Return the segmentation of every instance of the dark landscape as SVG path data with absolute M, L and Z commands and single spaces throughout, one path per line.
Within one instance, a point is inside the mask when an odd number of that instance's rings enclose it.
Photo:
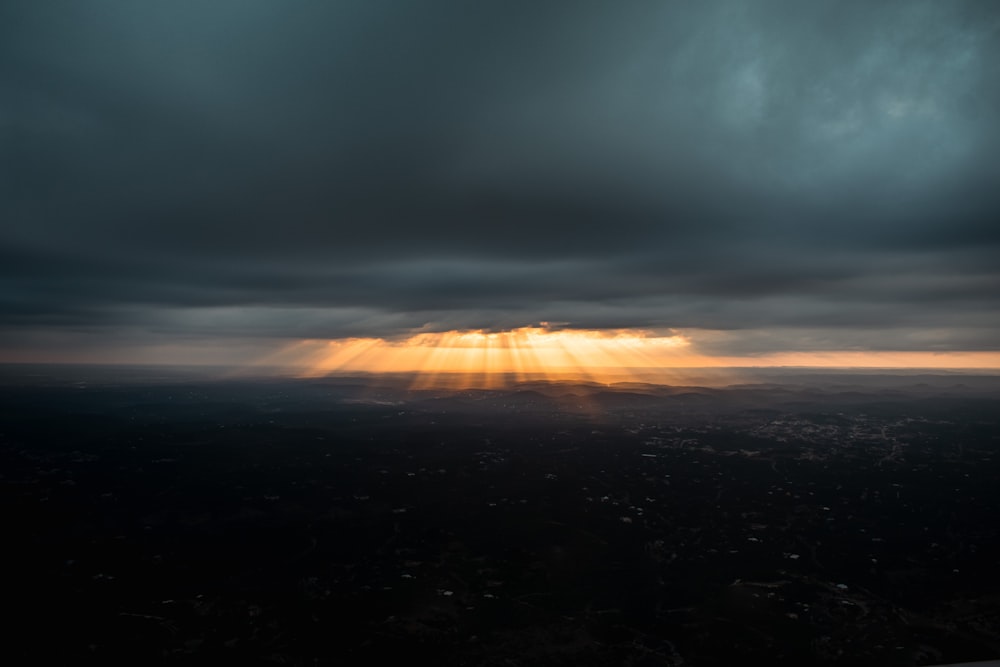
M 6 366 L 0 382 L 0 479 L 4 525 L 7 623 L 4 653 L 9 664 L 263 665 L 390 664 L 421 659 L 444 665 L 732 665 L 755 659 L 776 665 L 926 665 L 997 658 L 1000 648 L 1000 377 L 972 374 L 759 372 L 755 382 L 717 387 L 510 381 L 491 389 L 411 389 L 410 377 L 228 378 L 151 369 Z

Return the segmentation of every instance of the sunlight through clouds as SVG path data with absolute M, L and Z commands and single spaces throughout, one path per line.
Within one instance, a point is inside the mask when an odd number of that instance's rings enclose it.
M 326 341 L 303 341 L 290 346 L 265 362 L 301 367 L 303 375 L 312 377 L 335 373 L 417 373 L 416 384 L 436 384 L 442 375 L 461 375 L 481 386 L 489 386 L 500 376 L 510 376 L 518 380 L 572 376 L 603 382 L 609 373 L 627 376 L 630 369 L 672 366 L 690 361 L 689 340 L 681 335 L 659 335 L 638 331 L 606 331 L 550 330 L 533 326 L 499 332 L 473 331 L 417 334 L 401 340 L 377 338 L 355 338 Z
M 976 369 L 1000 367 L 1000 352 L 931 352 L 824 350 L 733 356 L 707 354 L 694 342 L 698 332 L 657 333 L 643 330 L 584 330 L 525 327 L 495 332 L 481 330 L 420 333 L 399 339 L 368 337 L 297 341 L 257 361 L 256 368 L 279 368 L 301 377 L 353 374 L 367 375 L 412 374 L 412 388 L 498 388 L 512 382 L 576 380 L 605 384 L 616 382 L 646 382 L 683 384 L 690 379 L 692 369 L 709 369 L 719 372 L 741 368 L 791 367 L 876 369 L 881 368 Z

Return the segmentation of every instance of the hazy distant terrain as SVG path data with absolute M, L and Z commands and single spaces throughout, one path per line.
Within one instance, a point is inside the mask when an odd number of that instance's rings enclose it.
M 364 664 L 421 657 L 455 665 L 722 665 L 757 657 L 782 665 L 922 665 L 997 657 L 1000 645 L 1000 377 L 982 374 L 743 371 L 731 385 L 493 381 L 490 389 L 447 390 L 410 377 L 238 378 L 159 369 L 7 366 L 0 373 L 0 494 L 6 524 L 8 603 L 16 616 L 4 654 L 11 663 L 106 661 L 139 664 Z

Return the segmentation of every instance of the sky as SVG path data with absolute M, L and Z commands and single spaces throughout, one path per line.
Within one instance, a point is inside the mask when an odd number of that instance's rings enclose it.
M 472 331 L 482 340 L 523 341 L 539 333 L 580 332 L 580 341 L 649 339 L 658 350 L 678 344 L 696 361 L 845 359 L 948 360 L 1000 367 L 1000 13 L 994 2 L 853 1 L 559 2 L 170 0 L 8 0 L 0 5 L 0 361 L 84 361 L 146 363 L 255 363 L 315 345 L 435 345 Z

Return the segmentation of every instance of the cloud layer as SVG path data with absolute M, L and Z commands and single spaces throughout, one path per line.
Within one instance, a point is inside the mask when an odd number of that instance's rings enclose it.
M 1000 334 L 1000 13 L 987 2 L 845 2 L 821 8 L 798 2 L 606 3 L 466 3 L 220 1 L 37 3 L 24 0 L 0 8 L 0 349 L 52 332 L 130 341 L 402 335 L 415 330 L 503 329 L 549 322 L 568 327 L 712 330 L 705 347 L 728 353 L 794 349 L 999 349 Z

